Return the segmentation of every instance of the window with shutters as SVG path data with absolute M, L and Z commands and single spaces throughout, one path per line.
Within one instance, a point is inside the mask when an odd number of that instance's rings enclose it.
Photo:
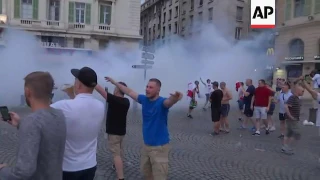
M 60 19 L 60 0 L 48 0 L 48 20 L 57 21 L 61 20 Z
M 21 3 L 21 17 L 24 19 L 32 19 L 33 17 L 33 3 L 32 5 L 33 1 L 32 3 L 33 0 L 22 0 Z
M 109 4 L 101 4 L 100 7 L 100 24 L 105 24 L 110 25 L 111 23 L 112 6 L 112 4 L 111 3 Z
M 294 17 L 297 17 L 304 16 L 304 12 L 305 0 L 294 0 Z
M 76 2 L 75 5 L 75 22 L 78 23 L 85 23 L 85 12 L 86 4 L 84 3 L 80 3 Z

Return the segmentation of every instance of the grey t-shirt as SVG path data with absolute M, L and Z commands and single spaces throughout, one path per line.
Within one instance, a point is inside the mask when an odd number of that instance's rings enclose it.
M 16 165 L 13 167 L 6 167 L 0 170 L 0 179 L 3 180 L 62 180 L 62 167 L 66 136 L 66 124 L 64 114 L 59 110 L 51 108 L 36 111 L 27 116 L 23 119 L 21 119 L 18 132 L 19 141 L 18 155 L 17 153 Z

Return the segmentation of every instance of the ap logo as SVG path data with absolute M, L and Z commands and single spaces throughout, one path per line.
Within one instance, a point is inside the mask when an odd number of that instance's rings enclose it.
M 251 28 L 265 28 L 263 29 L 270 28 L 275 28 L 275 0 L 251 0 Z

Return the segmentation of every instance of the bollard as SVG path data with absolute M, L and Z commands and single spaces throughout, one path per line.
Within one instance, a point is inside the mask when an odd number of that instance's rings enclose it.
M 310 108 L 309 111 L 309 116 L 308 120 L 311 122 L 316 123 L 317 109 L 313 108 Z

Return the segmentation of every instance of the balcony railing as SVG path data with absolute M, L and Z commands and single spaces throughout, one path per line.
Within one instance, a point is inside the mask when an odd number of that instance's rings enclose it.
M 115 33 L 116 29 L 116 28 L 106 24 L 102 24 L 90 25 L 79 23 L 66 23 L 57 21 L 43 20 L 39 20 L 19 19 L 11 19 L 9 23 L 10 26 L 18 26 L 28 28 L 32 28 L 39 29 L 48 30 L 48 31 L 53 29 L 58 30 L 72 30 L 77 31 L 92 32 Z

